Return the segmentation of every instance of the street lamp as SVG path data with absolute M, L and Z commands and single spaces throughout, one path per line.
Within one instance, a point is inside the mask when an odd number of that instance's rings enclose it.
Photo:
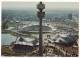
M 42 42 L 43 44 L 42 39 L 42 20 L 45 15 L 45 12 L 43 12 L 43 9 L 45 9 L 45 3 L 44 5 L 41 1 L 37 6 L 38 11 L 37 14 L 38 17 L 40 21 L 39 22 L 39 56 L 43 56 L 43 47 Z

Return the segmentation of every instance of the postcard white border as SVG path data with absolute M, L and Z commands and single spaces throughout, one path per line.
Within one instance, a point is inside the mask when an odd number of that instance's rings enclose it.
M 4 1 L 19 1 L 24 2 L 22 1 L 27 2 L 37 2 L 41 1 L 46 2 L 79 2 L 79 0 L 0 0 L 0 33 L 1 31 L 1 3 Z M 0 57 L 2 58 L 6 58 L 2 56 L 1 55 L 1 32 L 0 35 Z M 26 57 L 5 57 L 8 58 L 26 58 Z M 37 57 L 38 58 L 46 58 L 44 57 Z M 62 58 L 62 57 L 53 57 L 56 58 Z M 80 53 L 80 47 L 79 49 L 79 55 Z M 79 24 L 79 30 L 80 28 L 80 23 Z M 31 58 L 37 58 L 35 57 L 30 57 Z M 79 37 L 80 35 L 80 30 L 79 32 Z M 80 38 L 79 40 L 79 45 L 80 43 Z M 47 58 L 52 58 L 50 57 L 46 57 Z M 79 57 L 75 57 L 73 58 L 77 58 Z M 80 19 L 80 16 L 79 14 L 79 18 Z M 66 58 L 64 56 L 63 58 Z M 72 58 L 74 57 L 69 57 Z M 78 13 L 80 14 L 80 12 Z M 80 20 L 79 20 L 79 23 L 80 21 Z M 80 4 L 79 5 L 80 7 Z M 79 9 L 80 11 L 80 8 Z M 79 56 L 80 58 L 80 55 Z M 30 58 L 28 57 L 27 58 Z

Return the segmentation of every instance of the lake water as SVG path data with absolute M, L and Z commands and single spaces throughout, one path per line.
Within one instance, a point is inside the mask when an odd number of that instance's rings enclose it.
M 11 35 L 12 34 L 1 34 L 1 44 L 4 45 L 10 45 L 11 43 L 12 42 L 16 40 L 16 37 Z

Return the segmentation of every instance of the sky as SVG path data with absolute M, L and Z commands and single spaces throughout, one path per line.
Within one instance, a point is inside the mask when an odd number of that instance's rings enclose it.
M 39 3 L 35 2 L 2 2 L 2 9 L 7 10 L 33 10 L 31 9 L 36 10 L 37 5 L 36 7 L 36 5 Z M 78 10 L 79 9 L 79 5 L 78 2 L 44 2 L 45 6 L 45 9 L 48 10 Z

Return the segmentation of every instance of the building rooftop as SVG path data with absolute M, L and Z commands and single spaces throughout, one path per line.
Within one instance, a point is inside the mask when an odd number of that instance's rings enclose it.
M 64 37 L 62 33 L 62 35 L 60 34 L 61 35 L 56 35 L 55 37 L 50 39 L 51 42 L 60 43 L 69 44 L 70 46 L 70 42 L 72 45 L 76 40 L 75 36 L 74 35 L 66 34 Z
M 31 26 L 25 27 L 21 30 L 19 31 L 23 33 L 26 32 L 39 32 L 39 25 L 33 25 Z M 52 28 L 48 26 L 42 26 L 43 33 L 44 32 L 52 32 Z
M 37 39 L 33 38 L 25 38 L 19 37 L 15 43 L 13 44 L 25 45 L 33 46 L 35 44 L 33 42 L 36 41 L 35 43 L 37 46 L 38 44 L 38 43 Z

